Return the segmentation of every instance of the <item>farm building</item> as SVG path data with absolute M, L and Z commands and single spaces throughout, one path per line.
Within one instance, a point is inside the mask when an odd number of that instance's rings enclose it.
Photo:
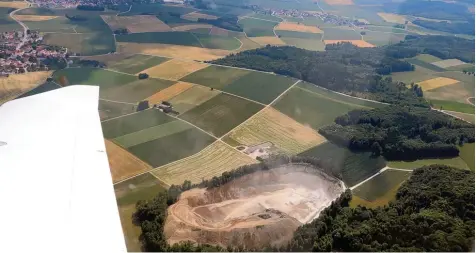
M 10 206 L 0 211 L 0 233 L 3 239 L 0 247 L 2 252 L 25 251 L 44 251 L 59 252 L 68 249 L 74 252 L 87 252 L 93 248 L 99 252 L 126 252 L 125 244 L 118 212 L 98 111 L 99 87 L 78 85 L 63 88 L 11 101 L 0 106 L 0 166 L 2 173 L 0 188 L 0 198 Z M 25 243 L 25 228 L 28 228 L 27 243 Z

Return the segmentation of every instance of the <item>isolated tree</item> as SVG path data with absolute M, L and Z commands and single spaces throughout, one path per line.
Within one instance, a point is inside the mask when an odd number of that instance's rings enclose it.
M 140 73 L 138 76 L 139 79 L 146 79 L 150 76 L 146 73 Z
M 137 111 L 140 111 L 145 110 L 149 108 L 149 102 L 146 100 L 139 102 L 138 106 L 137 107 Z

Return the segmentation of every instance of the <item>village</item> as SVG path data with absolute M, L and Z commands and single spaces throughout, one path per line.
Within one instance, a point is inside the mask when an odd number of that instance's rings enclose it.
M 27 34 L 26 39 L 22 45 L 21 44 L 24 37 L 23 31 L 15 31 L 0 33 L 0 75 L 3 77 L 7 77 L 11 74 L 49 70 L 51 66 L 68 58 L 67 53 L 67 49 L 62 47 L 46 45 L 42 43 L 43 38 L 38 32 L 27 30 Z M 20 49 L 17 45 L 21 45 Z

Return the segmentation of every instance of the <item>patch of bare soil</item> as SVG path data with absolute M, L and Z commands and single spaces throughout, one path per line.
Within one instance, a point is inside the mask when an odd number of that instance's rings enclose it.
M 183 193 L 178 201 L 168 209 L 168 216 L 164 229 L 167 240 L 171 244 L 187 240 L 198 243 L 217 244 L 223 246 L 242 246 L 248 249 L 261 248 L 268 245 L 279 246 L 284 244 L 291 239 L 295 230 L 301 225 L 309 222 L 318 216 L 320 212 L 341 194 L 344 190 L 340 181 L 307 166 L 301 165 L 288 165 L 267 171 L 261 171 L 241 177 L 220 187 L 209 189 L 193 189 Z

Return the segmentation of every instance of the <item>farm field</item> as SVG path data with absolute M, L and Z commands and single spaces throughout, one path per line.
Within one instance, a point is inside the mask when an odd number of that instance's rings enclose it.
M 22 30 L 22 27 L 15 21 L 11 18 L 10 18 L 9 14 L 10 8 L 8 7 L 0 7 L 0 32 L 7 32 L 15 30 L 19 30 L 18 31 Z
M 429 63 L 432 63 L 437 62 L 443 60 L 439 58 L 429 54 L 420 54 L 415 57 L 415 58 L 422 61 Z
M 473 114 L 462 113 L 450 111 L 444 111 L 447 113 L 456 117 L 460 118 L 473 124 L 475 124 L 475 115 Z
M 294 38 L 307 39 L 320 41 L 323 35 L 322 33 L 313 33 L 294 31 L 290 31 L 276 30 L 276 34 L 282 38 Z
M 219 141 L 217 141 L 212 144 L 198 153 L 181 161 L 155 169 L 152 173 L 161 180 L 169 185 L 174 184 L 182 184 L 184 180 L 189 180 L 193 183 L 198 183 L 202 181 L 202 179 L 210 179 L 214 176 L 218 176 L 225 172 L 239 167 L 248 164 L 256 163 L 257 161 Z
M 228 37 L 215 35 L 201 34 L 194 34 L 194 35 L 199 41 L 202 46 L 203 47 L 213 49 L 232 50 L 236 50 L 240 48 L 241 44 L 241 42 L 237 39 L 233 37 Z
M 275 36 L 273 30 L 274 26 L 278 24 L 278 22 L 267 21 L 258 19 L 246 18 L 245 18 L 238 21 L 238 22 L 242 28 L 243 26 L 243 30 L 247 35 L 249 37 L 254 37 L 271 36 Z
M 211 88 L 218 89 L 223 89 L 227 85 L 232 82 L 250 73 L 251 71 L 239 69 L 234 68 L 211 65 L 206 68 L 202 69 L 184 77 L 179 80 L 183 81 L 203 85 Z
M 252 146 L 267 142 L 271 142 L 281 150 L 288 154 L 293 155 L 297 154 L 314 147 L 327 140 L 311 128 L 303 125 L 299 123 L 287 116 L 272 108 L 268 108 L 258 113 L 255 117 L 254 117 L 229 134 L 227 137 L 238 143 L 248 146 Z
M 458 81 L 450 78 L 442 77 L 437 77 L 432 79 L 417 83 L 422 89 L 424 91 L 430 90 L 458 83 Z
M 249 17 L 261 19 L 268 20 L 275 22 L 281 22 L 282 20 L 282 18 L 275 16 L 262 14 L 254 13 L 253 14 L 249 14 L 243 17 Z
M 29 4 L 27 2 L 21 1 L 1 1 L 0 3 L 0 7 L 5 8 L 10 8 L 19 9 L 28 7 Z
M 467 98 L 475 95 L 469 89 L 468 84 L 458 81 L 457 83 L 425 91 L 424 96 L 426 99 L 433 100 L 433 99 L 440 100 L 455 101 L 453 102 L 467 103 Z
M 37 21 L 44 21 L 54 19 L 60 17 L 58 16 L 47 16 L 29 15 L 14 15 L 15 19 L 21 21 L 26 21 L 24 22 L 32 21 L 36 22 Z
M 130 133 L 116 138 L 115 137 L 114 142 L 119 143 L 121 147 L 127 148 L 141 144 L 170 135 L 184 131 L 193 128 L 191 125 L 179 120 L 175 120 L 170 122 L 169 122 L 148 128 L 135 132 Z
M 381 17 L 387 22 L 399 24 L 405 24 L 406 19 L 404 16 L 392 13 L 378 12 L 377 14 Z
M 128 178 L 149 170 L 153 168 L 151 167 L 134 156 L 121 147 L 117 145 L 111 141 L 105 139 L 106 150 L 108 158 L 111 171 L 113 182 L 117 182 Z
M 120 73 L 97 68 L 68 68 L 57 71 L 53 74 L 53 78 L 59 83 L 63 76 L 67 79 L 67 85 L 75 85 L 79 84 L 86 85 L 99 85 L 102 89 L 107 88 L 114 87 L 126 84 L 138 80 L 137 76 L 129 75 Z
M 141 251 L 141 245 L 139 241 L 139 237 L 141 233 L 140 227 L 134 225 L 132 221 L 132 216 L 136 209 L 135 206 L 136 202 L 140 200 L 149 200 L 156 196 L 158 192 L 165 190 L 156 178 L 150 174 L 147 173 L 131 179 L 118 184 L 114 185 L 119 212 L 121 222 L 127 249 L 131 251 L 137 252 Z
M 100 97 L 104 99 L 123 102 L 135 103 L 140 101 L 156 93 L 173 85 L 176 81 L 173 81 L 155 78 L 149 78 L 145 79 L 137 79 L 133 82 L 118 86 L 109 88 L 100 89 Z
M 448 66 L 447 70 L 456 71 L 463 71 L 465 70 L 469 72 L 475 72 L 475 65 L 466 63 L 461 65 L 449 67 Z
M 110 29 L 100 16 L 96 15 L 87 14 L 86 20 L 80 21 L 74 21 L 67 18 L 63 15 L 57 15 L 56 14 L 57 18 L 50 18 L 53 16 L 44 16 L 43 20 L 37 21 L 25 21 L 25 23 L 29 28 L 29 29 L 47 33 L 47 32 L 70 33 L 74 34 L 79 33 L 101 33 L 112 36 L 111 33 L 112 33 Z M 22 15 L 15 15 L 20 17 L 24 15 Z M 31 14 L 27 16 L 32 17 Z M 43 17 L 41 16 L 35 16 L 38 17 Z
M 473 171 L 475 171 L 475 143 L 465 143 L 462 147 L 460 146 L 459 148 L 460 152 L 459 156 L 465 161 L 468 166 L 469 169 Z
M 170 99 L 169 101 L 173 106 L 175 111 L 179 112 L 181 114 L 205 102 L 221 93 L 216 90 L 212 91 L 208 88 L 203 86 L 198 85 L 194 85 L 194 86 L 187 90 Z
M 175 59 L 171 59 L 171 60 L 144 70 L 143 72 L 148 74 L 149 76 L 158 78 L 162 78 L 170 80 L 178 80 L 183 77 L 189 74 L 199 70 L 207 67 L 207 64 L 201 63 L 194 61 L 186 61 Z
M 261 37 L 254 37 L 250 38 L 252 41 L 262 46 L 265 46 L 269 44 L 272 45 L 285 45 L 285 42 L 279 38 L 275 36 L 265 36 Z
M 166 123 L 175 120 L 175 119 L 158 110 L 152 109 L 147 110 L 132 114 L 126 116 L 105 121 L 102 122 L 102 126 L 103 134 L 105 138 L 110 139 L 116 138 L 124 135 L 142 130 L 148 128 Z
M 208 34 L 210 33 L 210 29 L 214 26 L 207 24 L 186 24 L 184 25 L 176 26 L 172 29 L 175 31 L 186 31 L 194 33 Z M 202 30 L 203 28 L 203 32 Z
M 415 65 L 415 71 L 407 72 L 395 72 L 391 74 L 391 76 L 393 80 L 403 82 L 407 84 L 416 83 L 420 82 L 434 78 L 434 75 L 436 72 L 430 70 L 419 66 Z
M 454 157 L 456 158 L 452 158 L 430 159 L 425 159 L 413 161 L 388 161 L 386 165 L 392 168 L 405 169 L 414 169 L 422 167 L 427 165 L 438 164 L 446 165 L 451 166 L 462 169 L 468 169 L 468 165 L 466 163 L 463 159 L 459 157 Z
M 256 103 L 226 94 L 220 94 L 216 96 L 179 116 L 181 118 L 194 124 L 217 137 L 220 137 L 238 125 L 263 108 L 264 107 Z
M 60 88 L 61 87 L 57 84 L 53 82 L 43 82 L 45 83 L 41 84 L 38 86 L 29 91 L 24 93 L 21 95 L 17 97 L 17 99 L 34 95 L 53 90 Z
M 363 199 L 371 202 L 376 200 L 386 195 L 386 193 L 397 187 L 408 178 L 411 174 L 411 172 L 395 170 L 386 170 L 353 190 L 353 194 Z
M 170 59 L 154 56 L 142 55 L 138 54 L 136 55 L 132 55 L 118 61 L 114 61 L 112 64 L 108 65 L 108 68 L 122 72 L 132 74 L 136 74 L 143 70 L 162 63 Z
M 461 72 L 449 71 L 445 71 L 447 72 L 443 72 L 437 73 L 438 76 L 445 77 L 457 80 L 461 82 L 463 82 L 468 85 L 466 86 L 474 95 L 475 85 L 475 78 L 474 76 L 465 74 Z
M 404 39 L 406 35 L 405 34 L 377 32 L 378 31 L 365 31 L 366 34 L 362 36 L 364 40 L 376 46 L 381 46 L 398 43 Z
M 131 33 L 157 32 L 171 31 L 170 27 L 156 17 L 155 16 L 147 15 L 123 16 L 107 16 L 103 15 L 102 17 L 104 21 L 108 24 L 111 30 L 122 29 L 120 28 L 125 28 Z
M 412 64 L 417 65 L 424 68 L 437 72 L 441 72 L 446 70 L 445 69 L 424 61 L 420 60 L 416 58 L 410 58 L 405 60 Z
M 109 53 L 115 51 L 115 44 L 113 36 L 108 33 L 99 34 L 101 33 L 93 33 L 71 34 L 53 33 L 49 33 L 44 36 L 44 42 L 47 44 L 59 46 L 67 47 L 70 52 L 78 53 L 82 55 L 91 55 L 104 54 Z
M 297 87 L 294 87 L 279 99 L 273 106 L 275 108 L 299 122 L 305 125 L 309 125 L 316 130 L 325 125 L 332 123 L 336 117 L 344 114 L 353 109 L 370 109 L 382 105 L 376 103 L 363 101 L 333 93 L 313 86 L 313 84 L 305 83 L 304 84 L 300 83 Z
M 99 109 L 98 107 L 100 118 L 101 120 L 105 120 L 123 115 L 132 113 L 136 111 L 136 105 L 130 104 L 121 103 L 99 100 Z
M 298 38 L 285 37 L 281 37 L 282 40 L 288 45 L 294 46 L 300 48 L 309 50 L 314 51 L 325 51 L 325 43 L 319 40 L 315 40 Z
M 158 43 L 187 46 L 202 47 L 200 43 L 194 35 L 188 32 L 144 32 L 146 33 L 141 33 L 121 35 L 116 35 L 116 42 L 140 43 Z
M 261 45 L 250 39 L 244 36 L 236 37 L 238 39 L 239 39 L 242 44 L 240 49 L 238 50 L 240 51 L 244 51 L 254 49 L 261 47 Z M 259 37 L 255 37 L 254 39 L 258 38 Z
M 197 21 L 201 18 L 202 19 L 215 20 L 219 17 L 216 16 L 207 14 L 194 11 L 181 16 L 182 19 L 185 19 L 193 21 Z
M 474 114 L 475 112 L 475 106 L 470 104 L 456 102 L 452 101 L 438 100 L 429 100 L 433 108 L 446 110 L 448 111 L 452 111 L 465 113 Z
M 293 84 L 296 80 L 292 78 L 270 74 L 267 74 L 259 72 L 249 71 L 251 72 L 232 82 L 223 88 L 223 91 L 227 92 L 266 104 L 270 103 L 283 92 Z
M 193 87 L 195 85 L 190 83 L 184 82 L 178 82 L 162 90 L 147 98 L 146 100 L 148 100 L 150 104 L 155 104 L 160 103 L 163 101 L 167 101 L 172 98 L 189 89 Z
M 308 26 L 304 24 L 297 23 L 291 22 L 281 22 L 273 29 L 277 30 L 292 31 L 298 32 L 315 33 L 322 33 L 323 31 L 318 28 L 319 27 L 313 26 Z
M 323 40 L 359 40 L 361 39 L 361 35 L 359 33 L 352 30 L 336 28 L 321 28 L 324 32 Z
M 174 45 L 155 43 L 118 43 L 117 50 L 119 52 L 129 54 L 140 53 L 144 54 L 160 56 L 172 58 L 180 58 L 193 60 L 208 61 L 218 59 L 230 54 L 230 52 L 226 50 L 201 48 L 193 46 L 186 46 Z
M 366 41 L 362 40 L 327 40 L 328 39 L 324 40 L 324 42 L 326 45 L 329 44 L 333 44 L 345 42 L 348 42 L 358 47 L 375 47 L 374 45 Z
M 166 136 L 165 136 L 127 148 L 130 152 L 142 160 L 154 167 L 158 167 L 194 154 L 198 152 L 215 141 L 214 138 L 193 127 L 179 132 L 174 133 L 173 131 L 169 131 Z
M 342 174 L 344 183 L 349 187 L 361 182 L 370 176 L 376 173 L 384 167 L 386 163 L 382 157 L 375 157 L 371 155 L 371 152 L 365 152 L 355 153 L 346 148 L 338 146 L 330 142 L 326 142 L 315 147 L 298 154 L 300 156 L 317 158 L 329 163 L 333 166 L 335 171 Z
M 448 60 L 444 60 L 433 62 L 432 63 L 432 64 L 438 67 L 445 68 L 445 69 L 450 67 L 454 67 L 466 64 L 462 61 L 457 59 L 446 59 Z
M 0 80 L 0 104 L 15 98 L 20 95 L 32 89 L 46 81 L 47 78 L 51 75 L 52 71 L 39 71 L 37 72 L 30 72 L 22 74 L 12 74 L 7 77 L 2 77 Z

